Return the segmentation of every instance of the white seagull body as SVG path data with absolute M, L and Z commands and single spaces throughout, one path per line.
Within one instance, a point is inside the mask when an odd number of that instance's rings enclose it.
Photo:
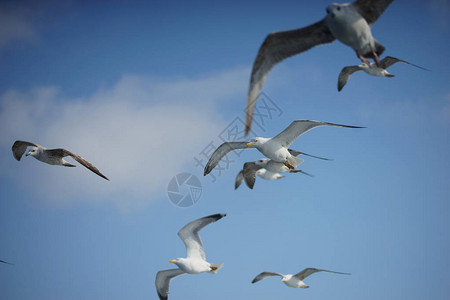
M 294 275 L 290 274 L 285 275 L 280 273 L 270 272 L 263 272 L 258 275 L 253 279 L 252 283 L 254 283 L 271 276 L 278 276 L 282 277 L 281 281 L 289 287 L 296 288 L 310 288 L 302 281 L 307 277 L 317 272 L 327 272 L 331 273 L 347 275 L 351 275 L 352 274 L 332 271 L 320 269 L 312 268 L 307 268 L 302 271 Z
M 335 3 L 328 6 L 327 11 L 327 16 L 320 21 L 309 26 L 293 30 L 272 33 L 267 36 L 260 48 L 254 63 L 251 75 L 246 108 L 246 136 L 251 128 L 252 118 L 256 103 L 257 98 L 260 92 L 268 74 L 273 66 L 285 59 L 308 50 L 315 46 L 332 42 L 336 39 L 352 48 L 360 59 L 369 65 L 368 58 L 373 58 L 378 64 L 378 58 L 384 50 L 384 47 L 373 38 L 370 27 L 380 16 L 393 0 L 358 0 L 352 3 L 337 4 Z
M 389 56 L 382 59 L 378 65 L 374 63 L 349 66 L 344 67 L 341 71 L 338 78 L 338 91 L 341 91 L 349 79 L 352 74 L 358 71 L 363 71 L 368 74 L 373 76 L 382 77 L 395 77 L 387 71 L 387 68 L 396 63 L 400 62 L 408 64 L 424 70 L 429 71 L 428 69 L 419 66 L 400 59 Z
M 272 160 L 265 158 L 257 161 L 245 163 L 242 170 L 237 174 L 235 182 L 235 189 L 237 189 L 242 183 L 245 180 L 246 185 L 251 189 L 253 189 L 255 183 L 256 175 L 266 180 L 272 180 L 284 178 L 285 176 L 281 175 L 281 173 L 302 173 L 306 175 L 311 176 L 311 175 L 301 170 L 295 169 L 289 169 L 284 163 L 276 162 Z M 329 159 L 316 156 L 297 151 L 296 150 L 288 149 L 291 155 L 297 156 L 301 154 L 317 158 L 324 160 L 329 160 Z M 297 160 L 293 166 L 297 168 L 298 164 L 304 161 L 302 159 L 301 162 Z
M 64 157 L 70 156 L 78 162 L 96 174 L 105 179 L 109 180 L 106 176 L 101 173 L 97 168 L 83 158 L 65 149 L 60 148 L 56 149 L 48 149 L 42 146 L 35 143 L 24 141 L 17 141 L 12 145 L 12 150 L 14 157 L 19 162 L 23 155 L 26 151 L 28 147 L 33 147 L 25 156 L 31 156 L 42 162 L 52 165 L 59 165 L 67 167 L 76 167 L 73 165 L 64 160 Z
M 250 142 L 225 142 L 215 150 L 205 167 L 204 176 L 210 173 L 217 165 L 221 159 L 231 151 L 241 149 L 255 148 L 261 152 L 265 156 L 275 162 L 283 163 L 287 167 L 292 170 L 304 160 L 298 158 L 289 151 L 289 147 L 299 136 L 316 127 L 323 126 L 331 126 L 353 128 L 364 128 L 362 127 L 345 125 L 309 120 L 295 120 L 286 129 L 273 138 L 265 138 L 259 137 L 255 138 Z
M 206 226 L 226 216 L 226 214 L 215 214 L 195 220 L 187 224 L 178 232 L 178 236 L 181 238 L 185 245 L 187 250 L 187 258 L 178 258 L 168 261 L 175 264 L 179 267 L 175 269 L 163 270 L 158 272 L 156 277 L 155 284 L 158 295 L 161 300 L 168 300 L 170 280 L 178 276 L 186 273 L 191 274 L 196 274 L 206 272 L 214 274 L 223 266 L 223 263 L 210 263 L 206 261 L 206 257 L 201 239 L 199 235 L 199 231 Z

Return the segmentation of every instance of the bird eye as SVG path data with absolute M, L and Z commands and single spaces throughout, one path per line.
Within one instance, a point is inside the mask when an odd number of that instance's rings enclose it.
M 341 8 L 338 6 L 337 9 L 339 12 Z

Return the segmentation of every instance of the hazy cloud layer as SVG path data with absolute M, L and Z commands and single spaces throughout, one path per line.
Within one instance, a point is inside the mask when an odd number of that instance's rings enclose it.
M 170 82 L 154 78 L 126 75 L 111 88 L 102 88 L 89 97 L 71 100 L 55 87 L 38 87 L 29 92 L 9 91 L 0 96 L 0 146 L 2 167 L 0 174 L 11 178 L 16 184 L 25 187 L 30 194 L 63 205 L 76 201 L 102 202 L 110 199 L 125 209 L 138 207 L 154 201 L 155 196 L 164 192 L 171 177 L 175 175 L 192 162 L 193 157 L 213 135 L 218 133 L 226 123 L 220 116 L 216 104 L 221 100 L 227 101 L 231 97 L 245 94 L 249 69 L 238 69 L 195 80 L 181 79 Z M 30 157 L 26 157 L 19 163 L 12 158 L 11 145 L 17 139 L 32 141 L 48 147 L 64 147 L 82 156 L 100 169 L 112 182 L 108 182 L 81 166 L 71 169 L 43 164 Z

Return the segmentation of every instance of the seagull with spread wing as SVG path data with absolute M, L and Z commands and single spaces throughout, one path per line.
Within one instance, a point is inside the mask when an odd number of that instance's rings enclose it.
M 331 273 L 347 275 L 352 275 L 349 273 L 344 273 L 326 270 L 322 269 L 311 268 L 307 268 L 302 271 L 294 275 L 290 274 L 285 275 L 280 273 L 270 272 L 263 272 L 256 276 L 252 281 L 253 284 L 259 281 L 268 277 L 274 276 L 278 276 L 282 277 L 281 281 L 288 286 L 294 288 L 310 288 L 302 281 L 307 277 L 317 272 L 327 272 Z
M 328 6 L 326 10 L 327 14 L 323 19 L 309 26 L 298 29 L 271 33 L 265 39 L 259 50 L 252 69 L 246 107 L 246 134 L 247 136 L 251 128 L 253 114 L 258 96 L 269 72 L 276 64 L 290 57 L 301 53 L 310 49 L 315 46 L 330 43 L 337 39 L 344 44 L 352 48 L 360 59 L 365 63 L 369 65 L 368 57 L 374 59 L 377 64 L 379 63 L 379 57 L 383 52 L 385 48 L 373 38 L 370 27 L 381 15 L 393 0 L 358 0 L 351 3 L 338 4 L 334 3 Z
M 178 233 L 178 235 L 182 240 L 186 247 L 187 251 L 187 258 L 177 258 L 168 262 L 175 263 L 179 268 L 159 271 L 156 276 L 155 285 L 160 300 L 167 300 L 168 298 L 170 281 L 174 278 L 185 273 L 191 274 L 195 274 L 207 272 L 215 275 L 219 269 L 223 266 L 223 263 L 210 263 L 206 261 L 206 257 L 202 241 L 199 235 L 199 231 L 206 226 L 223 218 L 227 214 L 214 214 L 193 221 L 184 226 Z
M 67 167 L 76 167 L 73 165 L 64 160 L 64 157 L 71 156 L 75 160 L 96 174 L 105 179 L 109 180 L 106 176 L 101 173 L 97 168 L 83 158 L 65 149 L 60 148 L 56 149 L 48 149 L 35 143 L 24 141 L 15 141 L 12 147 L 12 151 L 14 156 L 17 161 L 20 161 L 23 155 L 26 151 L 28 147 L 32 147 L 30 151 L 25 156 L 31 156 L 42 162 L 52 165 L 59 165 Z
M 374 63 L 357 65 L 344 67 L 341 71 L 338 78 L 338 91 L 341 91 L 349 79 L 352 74 L 358 71 L 363 71 L 368 74 L 373 76 L 382 77 L 395 77 L 387 71 L 387 68 L 396 63 L 400 62 L 408 64 L 426 71 L 430 71 L 430 70 L 400 59 L 391 56 L 387 56 L 383 60 L 382 59 L 378 65 Z
M 237 174 L 235 182 L 235 190 L 245 181 L 246 185 L 251 189 L 253 189 L 255 183 L 256 175 L 266 180 L 272 180 L 284 178 L 284 176 L 279 173 L 302 173 L 306 175 L 313 176 L 301 170 L 297 169 L 290 169 L 282 163 L 278 162 L 265 158 L 257 161 L 244 163 L 243 169 Z M 320 157 L 308 154 L 294 150 L 288 149 L 289 153 L 295 156 L 302 154 L 308 156 L 324 160 L 331 160 L 329 159 Z
M 210 173 L 217 165 L 221 159 L 231 151 L 241 149 L 255 148 L 268 158 L 276 162 L 282 163 L 287 167 L 292 170 L 303 161 L 302 159 L 297 157 L 290 152 L 288 148 L 299 136 L 316 127 L 323 126 L 330 126 L 352 128 L 365 128 L 363 127 L 353 126 L 336 124 L 327 122 L 323 122 L 311 120 L 295 120 L 286 129 L 273 138 L 269 138 L 257 137 L 249 142 L 225 142 L 217 148 L 210 158 L 204 169 L 204 176 Z

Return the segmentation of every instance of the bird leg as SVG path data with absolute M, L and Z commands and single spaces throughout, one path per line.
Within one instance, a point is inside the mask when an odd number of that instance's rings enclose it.
M 215 271 L 219 268 L 217 267 L 211 266 L 210 269 L 211 267 L 211 271 Z
M 284 163 L 285 166 L 292 170 L 296 168 L 287 160 L 289 159 L 286 159 L 286 161 Z
M 376 62 L 377 67 L 379 67 L 380 63 L 378 55 L 377 56 L 376 52 L 373 52 L 374 58 L 375 64 Z
M 370 68 L 371 64 L 366 58 L 361 55 L 358 55 L 359 58 L 366 64 L 367 64 Z

